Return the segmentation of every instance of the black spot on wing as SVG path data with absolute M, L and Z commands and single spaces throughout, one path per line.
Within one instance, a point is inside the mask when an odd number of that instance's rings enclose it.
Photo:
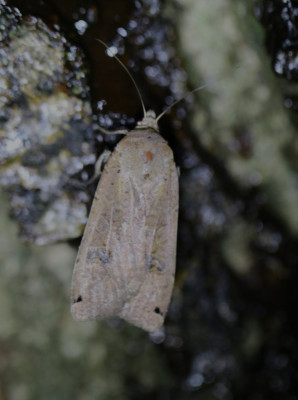
M 78 296 L 77 300 L 74 301 L 74 303 L 82 302 L 83 301 L 82 296 Z
M 156 307 L 154 310 L 155 313 L 160 315 L 163 316 L 163 313 L 161 311 L 159 307 Z

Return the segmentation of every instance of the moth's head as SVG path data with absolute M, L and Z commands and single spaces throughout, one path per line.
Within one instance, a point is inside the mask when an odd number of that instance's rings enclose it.
M 139 129 L 146 129 L 150 128 L 158 132 L 159 132 L 159 130 L 155 112 L 152 110 L 148 110 L 145 115 L 142 121 L 138 121 L 136 128 Z

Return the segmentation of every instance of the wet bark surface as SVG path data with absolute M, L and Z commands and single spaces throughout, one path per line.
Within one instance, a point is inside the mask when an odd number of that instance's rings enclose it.
M 16 1 L 0 2 L 0 175 L 2 190 L 0 254 L 0 398 L 21 398 L 182 399 L 297 399 L 297 264 L 298 211 L 296 101 L 295 93 L 296 9 L 293 2 L 257 2 L 254 8 L 236 0 L 207 5 L 193 0 L 167 1 L 98 2 Z M 112 150 L 120 138 L 100 135 L 99 124 L 107 129 L 132 128 L 142 116 L 141 104 L 130 78 L 95 38 L 100 38 L 113 48 L 132 74 L 141 92 L 146 107 L 158 113 L 187 91 L 211 80 L 209 87 L 180 103 L 160 121 L 161 133 L 171 147 L 180 170 L 180 206 L 175 289 L 164 329 L 150 336 L 120 321 L 76 323 L 71 318 L 69 308 L 69 290 L 75 251 L 84 227 L 96 185 L 85 185 L 92 175 L 95 161 L 105 148 Z M 16 234 L 17 229 L 29 244 L 23 244 Z M 33 243 L 48 244 L 37 248 Z

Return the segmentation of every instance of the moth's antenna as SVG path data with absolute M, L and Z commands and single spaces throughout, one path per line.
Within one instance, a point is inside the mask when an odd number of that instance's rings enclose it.
M 212 82 L 209 82 L 205 84 L 198 87 L 187 93 L 182 97 L 179 99 L 175 101 L 171 104 L 160 114 L 159 115 L 156 119 L 157 122 L 162 116 L 163 116 L 174 106 L 178 103 L 185 99 L 186 98 L 190 95 L 209 86 Z M 215 79 L 214 81 L 216 81 Z
M 162 116 L 163 116 L 174 106 L 178 103 L 186 98 L 190 95 L 211 85 L 215 82 L 217 82 L 223 77 L 219 77 L 221 78 L 214 79 L 198 87 L 187 93 L 182 97 L 171 104 L 160 114 L 158 116 L 156 119 L 157 122 Z M 238 65 L 234 68 L 236 69 L 240 68 L 240 65 Z
M 120 59 L 115 55 L 113 55 L 113 59 L 114 57 L 124 69 L 126 71 L 134 85 L 136 89 L 140 99 L 143 111 L 144 117 L 145 119 L 146 115 L 146 111 L 142 97 L 139 89 L 132 75 L 128 69 Z M 109 46 L 104 42 L 101 40 L 96 38 L 95 40 L 99 41 L 107 50 L 110 50 Z

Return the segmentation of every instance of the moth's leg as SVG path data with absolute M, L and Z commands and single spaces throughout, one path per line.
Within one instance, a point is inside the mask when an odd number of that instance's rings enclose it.
M 98 129 L 103 133 L 109 135 L 119 134 L 123 134 L 126 135 L 129 131 L 125 129 L 123 129 L 112 131 L 106 130 L 106 129 L 99 126 L 98 125 Z
M 94 168 L 94 173 L 92 177 L 86 181 L 82 182 L 76 179 L 72 179 L 68 180 L 68 183 L 70 183 L 76 187 L 79 188 L 84 188 L 95 181 L 101 174 L 101 168 L 104 162 L 105 163 L 106 163 L 112 151 L 106 150 L 105 149 L 96 162 Z
M 105 149 L 98 159 L 95 164 L 93 177 L 88 180 L 88 183 L 93 182 L 97 177 L 101 175 L 101 168 L 103 164 L 107 162 L 108 158 L 110 157 L 111 151 Z

